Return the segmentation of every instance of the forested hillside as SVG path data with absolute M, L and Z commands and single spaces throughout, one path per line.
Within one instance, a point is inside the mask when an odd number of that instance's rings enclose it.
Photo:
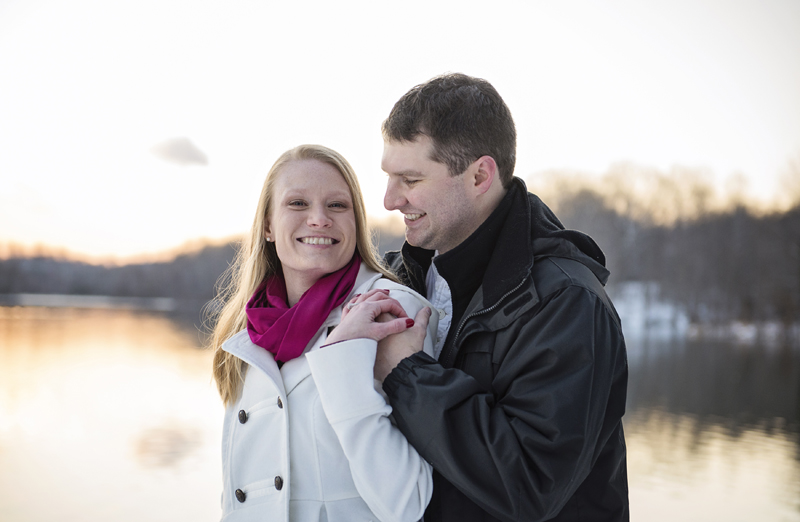
M 800 204 L 781 212 L 757 213 L 742 205 L 732 205 L 727 208 L 713 208 L 708 191 L 701 183 L 660 180 L 658 190 L 647 198 L 631 188 L 616 190 L 562 182 L 555 190 L 543 190 L 543 199 L 554 208 L 564 224 L 592 235 L 606 254 L 611 273 L 610 286 L 628 281 L 657 282 L 662 296 L 684 306 L 693 322 L 778 320 L 787 325 L 800 322 Z M 171 297 L 196 301 L 213 299 L 216 282 L 232 261 L 237 244 L 232 243 L 221 246 L 208 246 L 192 253 L 180 255 L 170 262 L 129 264 L 122 266 L 100 266 L 42 256 L 30 258 L 13 257 L 0 261 L 0 294 L 30 293 L 101 295 L 141 297 Z M 380 252 L 399 248 L 403 237 L 384 229 L 375 229 Z

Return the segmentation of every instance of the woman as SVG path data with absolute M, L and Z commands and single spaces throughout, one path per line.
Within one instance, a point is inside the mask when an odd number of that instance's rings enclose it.
M 370 241 L 360 188 L 350 164 L 336 152 L 321 146 L 303 145 L 284 153 L 270 169 L 263 187 L 249 239 L 240 250 L 213 335 L 215 380 L 226 408 L 222 444 L 223 470 L 222 520 L 350 521 L 361 520 L 420 520 L 432 492 L 431 469 L 388 419 L 391 409 L 374 386 L 373 373 L 377 340 L 412 327 L 418 310 L 421 328 L 430 309 L 428 302 L 414 292 L 392 281 L 393 277 L 380 266 Z M 436 332 L 436 316 L 429 321 L 424 350 L 432 352 L 431 332 Z M 386 312 L 398 317 L 382 323 L 374 320 Z

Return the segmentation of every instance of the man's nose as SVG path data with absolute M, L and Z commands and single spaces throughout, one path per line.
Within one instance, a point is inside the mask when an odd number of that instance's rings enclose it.
M 389 179 L 384 199 L 384 207 L 388 210 L 396 210 L 406 205 L 407 201 L 398 182 L 391 179 Z

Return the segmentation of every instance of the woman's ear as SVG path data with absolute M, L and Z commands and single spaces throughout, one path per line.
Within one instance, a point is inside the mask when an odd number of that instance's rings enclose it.
M 268 221 L 266 221 L 264 227 L 264 236 L 267 242 L 272 242 L 274 239 L 272 235 L 271 229 L 270 225 Z

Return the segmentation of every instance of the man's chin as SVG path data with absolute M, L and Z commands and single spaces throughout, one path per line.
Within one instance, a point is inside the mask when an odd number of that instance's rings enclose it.
M 406 232 L 405 237 L 406 242 L 411 246 L 424 249 L 431 250 L 436 250 L 429 246 L 427 241 L 422 237 L 409 234 L 407 228 Z

